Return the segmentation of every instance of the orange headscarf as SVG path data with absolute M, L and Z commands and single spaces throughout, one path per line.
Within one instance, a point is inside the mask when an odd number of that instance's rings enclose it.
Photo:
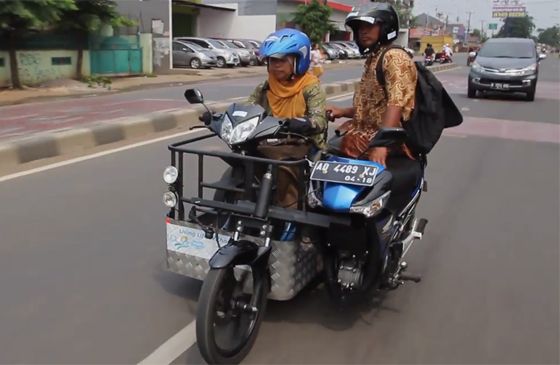
M 306 110 L 306 103 L 304 98 L 303 91 L 307 86 L 317 83 L 319 83 L 319 79 L 315 76 L 309 73 L 304 74 L 289 81 L 279 81 L 269 74 L 268 80 L 269 88 L 267 95 L 268 102 L 274 116 L 278 118 L 291 118 L 304 117 Z

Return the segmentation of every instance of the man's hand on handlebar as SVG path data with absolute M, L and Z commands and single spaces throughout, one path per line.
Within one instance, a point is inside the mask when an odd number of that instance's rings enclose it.
M 353 118 L 354 114 L 354 109 L 353 107 L 347 108 L 341 108 L 334 106 L 327 106 L 327 119 L 330 121 L 335 121 L 336 119 L 345 117 L 348 118 Z

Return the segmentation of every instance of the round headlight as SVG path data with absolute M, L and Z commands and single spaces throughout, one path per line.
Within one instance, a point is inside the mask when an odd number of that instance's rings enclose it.
M 178 176 L 178 171 L 176 167 L 172 166 L 169 166 L 165 168 L 163 175 L 163 179 L 167 184 L 171 184 L 175 182 L 177 180 Z
M 168 191 L 169 192 L 165 192 L 163 196 L 163 201 L 164 205 L 170 208 L 172 208 L 176 206 L 177 202 L 177 197 L 175 193 Z

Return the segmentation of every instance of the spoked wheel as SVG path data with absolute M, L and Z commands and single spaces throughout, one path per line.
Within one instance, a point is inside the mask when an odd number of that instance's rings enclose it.
M 240 362 L 252 348 L 265 312 L 269 287 L 269 281 L 267 275 L 256 270 L 240 270 L 241 274 L 235 273 L 233 268 L 211 269 L 204 281 L 199 298 L 196 321 L 196 328 L 197 342 L 203 358 L 210 364 L 235 364 Z M 253 278 L 252 294 L 244 294 L 243 289 L 244 282 Z

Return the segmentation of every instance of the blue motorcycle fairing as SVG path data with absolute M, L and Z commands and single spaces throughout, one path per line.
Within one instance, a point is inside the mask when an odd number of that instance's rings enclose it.
M 340 183 L 325 182 L 323 186 L 323 203 L 324 207 L 336 212 L 347 212 L 363 191 L 369 187 Z M 326 161 L 336 162 L 357 164 L 377 167 L 378 171 L 377 174 L 385 170 L 385 167 L 377 163 L 367 160 L 361 160 L 353 159 L 337 156 L 329 156 Z

